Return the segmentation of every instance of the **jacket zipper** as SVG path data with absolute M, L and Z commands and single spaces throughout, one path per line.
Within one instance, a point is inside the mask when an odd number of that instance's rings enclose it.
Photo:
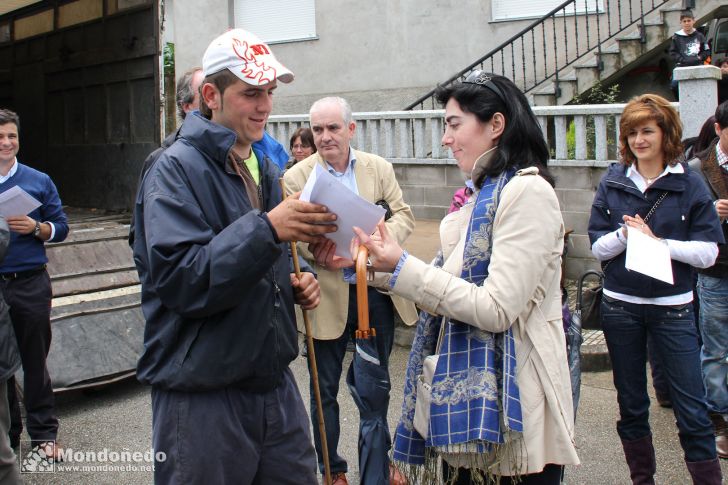
M 274 308 L 272 318 L 272 324 L 275 337 L 275 356 L 278 357 L 280 353 L 280 346 L 278 326 L 278 315 L 280 307 L 280 296 L 281 290 L 276 280 L 275 266 L 271 270 L 271 274 L 274 291 Z M 276 358 L 273 363 L 275 368 L 276 374 L 279 372 L 279 360 Z

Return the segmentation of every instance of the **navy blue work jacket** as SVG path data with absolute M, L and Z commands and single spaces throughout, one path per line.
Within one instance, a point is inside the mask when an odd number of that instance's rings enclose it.
M 655 181 L 643 194 L 626 175 L 627 167 L 616 162 L 610 166 L 600 182 L 592 206 L 588 229 L 591 244 L 607 233 L 615 231 L 623 221 L 624 215 L 645 217 L 663 192 L 667 194 L 649 219 L 648 224 L 653 233 L 660 238 L 687 241 L 723 242 L 723 236 L 712 201 L 698 173 L 691 170 L 684 164 L 685 174 L 670 173 Z M 671 296 L 686 293 L 692 290 L 692 266 L 672 259 L 674 286 L 625 268 L 626 251 L 616 256 L 606 269 L 604 288 L 610 291 L 640 297 L 651 298 Z

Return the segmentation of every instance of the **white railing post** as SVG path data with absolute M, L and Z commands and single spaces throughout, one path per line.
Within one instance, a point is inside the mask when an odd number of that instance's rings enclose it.
M 607 160 L 608 152 L 608 142 L 607 121 L 607 117 L 604 115 L 594 115 L 595 151 L 595 160 Z
M 426 152 L 424 145 L 425 141 L 425 120 L 418 118 L 414 120 L 414 154 L 415 158 L 425 158 Z
M 394 157 L 395 151 L 394 135 L 395 121 L 394 119 L 386 119 L 383 121 L 384 141 L 385 147 L 383 156 L 386 158 L 390 158 Z
M 555 155 L 556 159 L 563 160 L 567 159 L 568 155 L 567 130 L 566 115 L 554 116 L 555 136 Z
M 443 120 L 440 118 L 431 118 L 431 157 L 434 159 L 442 158 L 442 145 L 441 145 L 443 133 Z
M 353 114 L 358 123 L 354 144 L 359 149 L 375 153 L 385 157 L 400 160 L 403 164 L 408 159 L 427 160 L 447 160 L 451 163 L 449 151 L 440 147 L 444 123 L 444 110 L 423 110 L 417 111 L 366 112 Z M 619 117 L 625 105 L 603 105 L 543 106 L 532 108 L 540 126 L 539 127 L 552 151 L 552 156 L 557 160 L 564 161 L 568 159 L 570 150 L 574 152 L 574 159 L 591 163 L 595 161 L 606 161 L 609 156 L 611 135 L 608 131 L 613 119 L 614 126 L 612 145 L 619 140 Z M 308 114 L 294 115 L 276 115 L 269 118 L 268 131 L 287 148 L 289 135 L 295 128 L 307 125 Z M 573 118 L 575 139 L 569 143 L 567 136 Z M 593 134 L 588 130 L 591 117 L 594 124 Z M 590 146 L 594 147 L 593 161 L 589 150 Z M 553 134 L 548 128 L 553 125 Z
M 412 157 L 412 143 L 410 137 L 412 124 L 410 119 L 399 119 L 397 123 L 399 134 L 399 141 L 400 139 L 398 158 L 408 158 Z

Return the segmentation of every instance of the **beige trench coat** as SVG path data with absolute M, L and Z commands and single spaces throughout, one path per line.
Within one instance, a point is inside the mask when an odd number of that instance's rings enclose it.
M 512 326 L 515 338 L 518 364 L 518 379 L 524 424 L 523 442 L 518 456 L 507 456 L 493 472 L 502 475 L 515 475 L 509 464 L 520 463 L 519 474 L 539 473 L 546 464 L 579 465 L 574 439 L 574 421 L 570 381 L 562 322 L 560 282 L 564 227 L 555 191 L 539 174 L 536 168 L 522 170 L 504 187 L 493 225 L 493 247 L 488 278 L 480 288 L 459 278 L 467 227 L 474 205 L 472 201 L 457 212 L 449 215 L 441 225 L 441 239 L 445 263 L 442 269 L 435 268 L 411 256 L 405 262 L 393 288 L 395 293 L 412 300 L 420 307 L 434 314 L 445 315 L 492 332 L 501 332 Z

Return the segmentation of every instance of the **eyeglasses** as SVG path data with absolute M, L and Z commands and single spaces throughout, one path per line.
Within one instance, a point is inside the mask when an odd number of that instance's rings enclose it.
M 311 148 L 311 146 L 310 145 L 298 144 L 294 144 L 292 147 L 292 149 L 302 149 Z
M 491 91 L 506 105 L 506 102 L 504 94 L 497 84 L 492 81 L 494 75 L 480 70 L 475 70 L 467 75 L 463 83 L 474 84 L 487 88 Z

